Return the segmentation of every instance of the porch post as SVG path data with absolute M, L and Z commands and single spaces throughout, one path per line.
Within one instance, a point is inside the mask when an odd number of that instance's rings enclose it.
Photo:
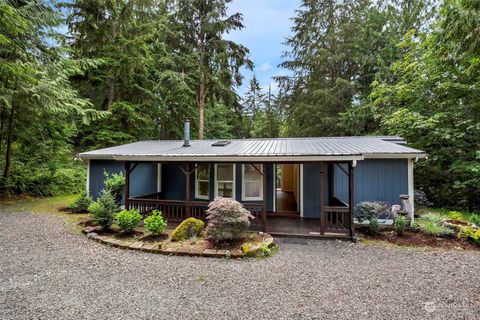
M 324 164 L 325 163 L 321 162 L 319 163 L 320 167 L 320 193 L 319 197 L 320 205 L 320 234 L 324 236 L 325 231 L 326 223 L 324 208 Z
M 350 225 L 350 234 L 353 242 L 356 242 L 355 232 L 354 219 L 354 209 L 355 205 L 354 196 L 354 192 L 355 188 L 354 183 L 354 175 L 355 169 L 354 164 L 353 162 L 348 164 L 349 190 L 349 203 Z
M 266 232 L 266 211 L 267 187 L 267 182 L 266 167 L 266 163 L 263 163 L 262 166 L 263 189 L 263 195 L 262 200 L 263 204 L 262 213 L 262 224 L 263 232 Z
M 186 204 L 186 216 L 189 217 L 191 216 L 190 205 L 190 163 L 188 162 L 185 163 L 186 175 L 185 173 L 186 179 L 186 198 L 185 196 Z
M 125 190 L 124 194 L 125 200 L 124 198 L 125 205 L 125 209 L 130 209 L 129 206 L 129 185 L 130 167 L 130 163 L 129 161 L 125 161 Z

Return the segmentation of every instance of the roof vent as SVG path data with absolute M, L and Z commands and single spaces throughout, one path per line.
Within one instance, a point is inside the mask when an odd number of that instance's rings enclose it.
M 214 142 L 211 146 L 218 147 L 220 147 L 228 145 L 231 141 L 223 140 L 222 141 L 218 141 Z

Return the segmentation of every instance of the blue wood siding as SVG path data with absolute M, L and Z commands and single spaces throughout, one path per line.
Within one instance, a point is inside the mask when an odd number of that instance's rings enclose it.
M 408 194 L 408 159 L 369 159 L 362 161 L 358 161 L 355 170 L 355 204 L 364 201 L 384 201 L 393 204 L 400 204 L 399 194 Z M 343 201 L 348 203 L 348 177 L 336 165 L 334 168 L 334 196 Z M 347 164 L 342 166 L 347 170 Z
M 130 180 L 130 196 L 139 196 L 154 193 L 157 191 L 157 165 L 153 163 L 139 163 L 131 173 Z M 90 193 L 95 200 L 98 197 L 102 189 L 105 189 L 104 180 L 104 171 L 111 173 L 115 173 L 124 172 L 125 168 L 125 165 L 123 161 L 106 160 L 90 160 L 90 168 L 89 187 Z
M 303 218 L 319 218 L 320 216 L 320 165 L 313 163 L 303 164 Z M 328 197 L 328 172 L 326 163 L 324 166 L 324 204 L 327 205 L 326 200 Z

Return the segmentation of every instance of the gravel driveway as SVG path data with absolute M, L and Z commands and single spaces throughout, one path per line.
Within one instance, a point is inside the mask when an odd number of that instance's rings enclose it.
M 8 213 L 3 210 L 0 214 L 0 319 L 343 319 L 348 317 L 355 319 L 480 319 L 480 254 L 476 252 L 435 251 L 429 252 L 368 246 L 336 241 L 308 241 L 308 245 L 279 239 L 281 250 L 275 257 L 261 260 L 235 260 L 166 256 L 116 249 L 94 242 L 66 227 L 62 217 L 21 213 Z

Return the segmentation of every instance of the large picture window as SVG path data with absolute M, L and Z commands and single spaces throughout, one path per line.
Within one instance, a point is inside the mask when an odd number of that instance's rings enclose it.
M 244 164 L 242 168 L 243 183 L 242 188 L 242 200 L 263 200 L 263 177 L 261 173 L 263 169 L 262 164 Z
M 215 196 L 218 196 L 228 198 L 235 198 L 235 164 L 217 164 L 215 174 Z
M 196 171 L 195 188 L 195 197 L 199 199 L 204 199 L 208 200 L 209 198 L 210 182 L 210 171 L 209 164 L 199 164 L 197 167 Z

